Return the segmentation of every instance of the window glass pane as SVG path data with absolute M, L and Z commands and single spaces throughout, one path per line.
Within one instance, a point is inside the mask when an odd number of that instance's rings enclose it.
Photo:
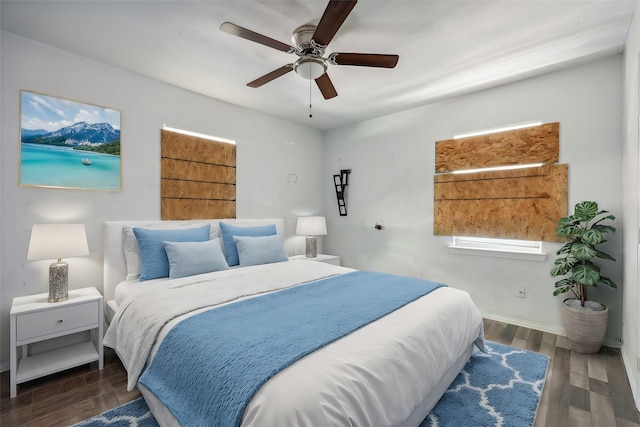
M 488 250 L 514 252 L 542 253 L 542 242 L 538 241 L 487 238 L 469 237 L 454 236 L 452 247 L 459 248 L 479 249 Z

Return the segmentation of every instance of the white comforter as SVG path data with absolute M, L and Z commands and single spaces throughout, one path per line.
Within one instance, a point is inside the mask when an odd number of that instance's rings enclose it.
M 375 322 L 364 327 L 300 360 L 274 377 L 257 392 L 245 410 L 242 425 L 251 427 L 266 426 L 332 425 L 393 426 L 402 424 L 421 404 L 443 375 L 470 344 L 482 336 L 482 318 L 467 293 L 451 288 L 440 288 Z M 180 320 L 182 315 L 196 312 L 200 309 L 354 270 L 322 263 L 294 261 L 213 273 L 152 284 L 145 291 L 123 300 L 105 336 L 105 345 L 115 348 L 129 374 L 128 388 L 133 389 L 147 361 L 169 328 Z

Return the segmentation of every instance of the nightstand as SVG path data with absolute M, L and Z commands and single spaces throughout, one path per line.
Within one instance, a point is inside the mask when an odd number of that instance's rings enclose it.
M 313 258 L 309 258 L 304 255 L 296 255 L 288 258 L 291 260 L 302 260 L 309 261 L 322 262 L 335 265 L 341 265 L 341 257 L 336 255 L 321 254 L 317 254 L 317 257 Z
M 68 300 L 52 303 L 48 303 L 48 293 L 14 298 L 10 313 L 10 398 L 16 397 L 18 384 L 87 363 L 98 361 L 99 369 L 103 370 L 103 297 L 94 287 L 70 290 Z M 90 330 L 90 340 L 34 354 L 29 354 L 29 345 L 36 343 L 77 333 Z

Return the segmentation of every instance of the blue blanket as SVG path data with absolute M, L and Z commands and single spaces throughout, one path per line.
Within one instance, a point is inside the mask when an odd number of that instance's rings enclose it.
M 379 273 L 357 271 L 223 306 L 191 317 L 179 323 L 168 333 L 151 363 L 139 380 L 158 397 L 183 426 L 240 426 L 245 407 L 256 391 L 269 379 L 283 369 L 308 354 L 444 285 L 417 279 Z

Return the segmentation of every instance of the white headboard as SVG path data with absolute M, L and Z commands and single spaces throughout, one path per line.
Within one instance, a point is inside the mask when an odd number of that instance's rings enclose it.
M 123 226 L 151 227 L 165 227 L 169 228 L 173 226 L 179 227 L 194 224 L 209 224 L 219 230 L 218 223 L 222 221 L 241 226 L 247 226 L 275 224 L 278 235 L 284 235 L 284 222 L 282 218 L 273 218 L 269 219 L 218 219 L 196 220 L 142 220 L 120 221 L 106 221 L 104 224 L 104 259 L 103 288 L 105 303 L 113 299 L 116 285 L 124 280 L 127 274 L 127 271 L 123 247 L 123 234 L 122 230 Z

